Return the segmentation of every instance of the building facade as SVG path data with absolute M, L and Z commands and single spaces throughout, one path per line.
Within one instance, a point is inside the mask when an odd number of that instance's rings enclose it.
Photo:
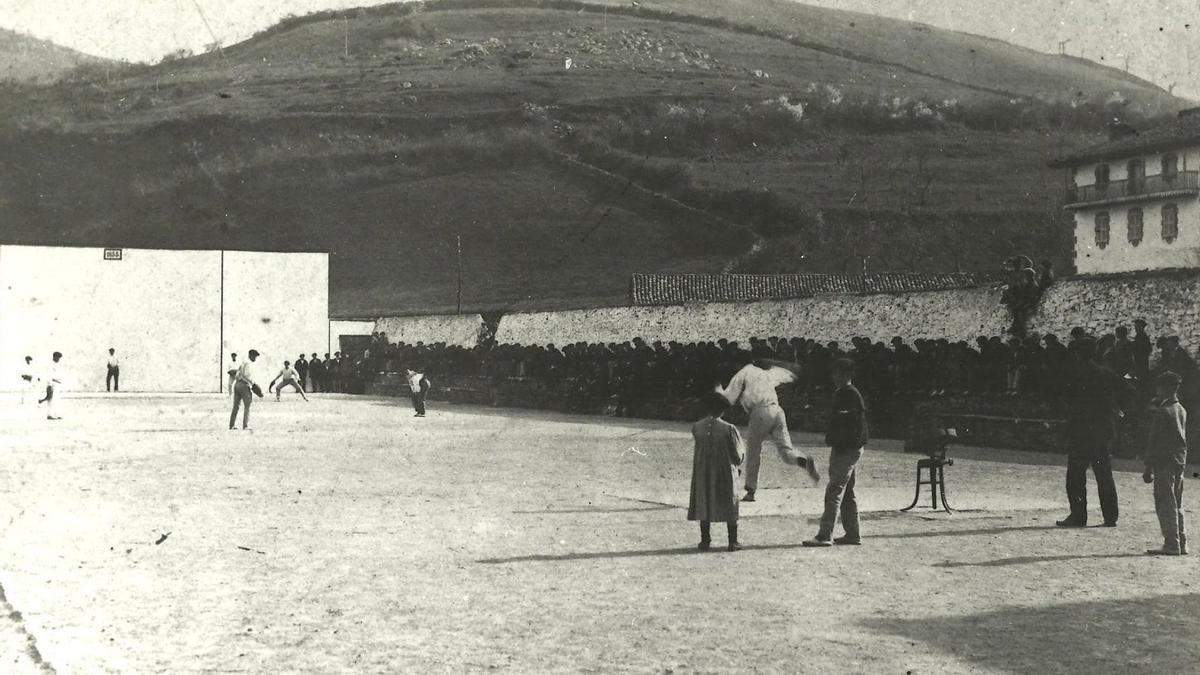
M 1200 267 L 1200 109 L 1183 111 L 1175 121 L 1139 133 L 1127 128 L 1119 129 L 1109 142 L 1057 160 L 1051 165 L 1068 169 L 1066 208 L 1074 214 L 1075 268 L 1080 275 Z

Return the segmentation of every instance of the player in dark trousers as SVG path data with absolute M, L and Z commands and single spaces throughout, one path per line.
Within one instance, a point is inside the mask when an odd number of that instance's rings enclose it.
M 832 396 L 832 409 L 825 441 L 831 447 L 824 510 L 817 535 L 813 539 L 802 542 L 805 547 L 827 547 L 833 545 L 859 545 L 861 541 L 855 486 L 857 462 L 861 459 L 868 436 L 868 430 L 865 403 L 861 394 L 852 383 L 854 363 L 846 359 L 840 359 L 832 365 L 832 377 L 835 390 Z M 845 536 L 835 539 L 831 537 L 840 512 Z
M 234 430 L 239 407 L 243 405 L 242 430 L 248 429 L 248 423 L 251 405 L 254 396 L 262 396 L 261 390 L 255 382 L 255 376 L 252 365 L 259 355 L 257 351 L 252 349 L 248 353 L 248 361 L 242 362 L 235 374 L 233 405 L 229 423 L 229 429 Z
M 1151 555 L 1187 555 L 1187 546 L 1182 505 L 1183 480 L 1187 459 L 1187 444 L 1186 437 L 1187 413 L 1179 401 L 1178 394 L 1182 378 L 1174 372 L 1165 371 L 1156 378 L 1156 397 L 1151 403 L 1149 412 L 1150 430 L 1143 456 L 1145 467 L 1143 478 L 1146 483 L 1152 483 L 1155 507 L 1163 539 L 1162 547 L 1146 551 Z
M 1133 386 L 1112 371 L 1094 363 L 1096 344 L 1091 337 L 1079 337 L 1068 346 L 1070 363 L 1063 373 L 1063 382 L 1059 383 L 1059 395 L 1067 423 L 1068 446 L 1066 489 L 1070 509 L 1069 516 L 1056 523 L 1059 527 L 1086 527 L 1088 518 L 1087 497 L 1087 471 L 1090 466 L 1095 478 L 1105 527 L 1116 527 L 1119 514 L 1117 494 L 1111 464 L 1110 445 L 1115 437 L 1122 406 L 1128 406 L 1134 396 Z
M 115 349 L 111 348 L 108 351 L 109 355 L 107 360 L 106 391 L 115 391 L 119 392 L 119 372 L 120 374 L 119 360 L 115 353 Z
M 428 379 L 425 375 L 409 367 L 406 371 L 408 382 L 410 387 L 412 404 L 415 412 L 415 417 L 425 417 L 426 413 L 426 408 L 425 404 L 427 395 L 431 385 Z

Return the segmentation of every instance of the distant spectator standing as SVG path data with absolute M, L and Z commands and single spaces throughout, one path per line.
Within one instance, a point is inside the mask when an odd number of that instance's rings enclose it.
M 324 388 L 325 370 L 325 363 L 319 358 L 317 353 L 313 353 L 309 363 L 309 373 L 311 386 L 310 392 L 315 393 L 322 391 L 328 391 Z
M 336 364 L 329 353 L 324 353 L 321 383 L 322 391 L 326 392 L 330 392 L 334 391 L 332 386 Z
M 306 358 L 306 357 L 303 353 L 298 356 L 294 366 L 298 376 L 301 389 L 303 391 L 307 385 L 307 381 L 309 369 L 309 363 Z
M 106 377 L 106 391 L 111 392 L 115 391 L 119 392 L 119 377 L 120 369 L 119 360 L 115 353 L 115 348 L 109 348 L 106 366 L 107 370 Z
M 1187 457 L 1187 444 L 1186 437 L 1187 415 L 1177 396 L 1181 380 L 1180 375 L 1166 370 L 1156 378 L 1156 396 L 1150 406 L 1150 430 L 1143 456 L 1145 468 L 1143 478 L 1146 483 L 1152 483 L 1155 507 L 1163 539 L 1162 547 L 1146 551 L 1151 555 L 1179 555 L 1187 553 L 1187 546 L 1182 505 L 1183 480 Z
M 1145 383 L 1149 375 L 1150 369 L 1150 360 L 1153 350 L 1153 344 L 1146 330 L 1147 322 L 1141 318 L 1134 320 L 1135 335 L 1132 341 L 1132 356 L 1134 368 L 1134 376 Z

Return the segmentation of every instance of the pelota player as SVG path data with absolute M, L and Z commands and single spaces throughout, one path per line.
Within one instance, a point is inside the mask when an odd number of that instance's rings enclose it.
M 291 385 L 307 403 L 308 400 L 300 383 L 298 374 L 289 361 L 284 361 L 283 367 L 279 373 L 268 386 L 268 393 L 274 388 L 277 402 L 281 400 L 281 395 L 283 387 Z

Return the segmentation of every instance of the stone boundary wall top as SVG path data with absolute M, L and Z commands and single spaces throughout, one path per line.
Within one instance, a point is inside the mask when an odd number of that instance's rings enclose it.
M 973 288 L 900 294 L 842 295 L 754 302 L 704 303 L 682 305 L 619 307 L 553 312 L 516 313 L 503 316 L 496 337 L 499 343 L 552 344 L 560 345 L 578 341 L 597 342 L 616 342 L 638 337 L 655 340 L 688 342 L 724 338 L 744 341 L 753 336 L 805 337 L 825 341 L 847 342 L 854 337 L 866 337 L 885 342 L 898 335 L 907 339 L 943 337 L 969 341 L 980 335 L 1003 335 L 1011 323 L 1006 310 L 1000 302 L 1000 287 Z
M 1168 273 L 1102 277 L 1079 277 L 1061 280 L 1050 287 L 1044 295 L 1037 313 L 1030 322 L 1029 329 L 1043 334 L 1054 333 L 1063 339 L 1073 327 L 1079 326 L 1098 336 L 1112 332 L 1117 325 L 1124 324 L 1132 328 L 1132 322 L 1139 317 L 1148 323 L 1147 331 L 1153 338 L 1166 335 L 1178 335 L 1183 346 L 1192 354 L 1200 345 L 1200 270 Z
M 461 315 L 444 315 L 385 317 L 378 319 L 375 324 L 375 331 L 383 331 L 391 343 L 404 342 L 410 344 L 421 342 L 428 344 L 439 343 L 467 347 L 475 346 L 478 342 L 484 326 L 483 317 L 478 314 L 463 314 Z

